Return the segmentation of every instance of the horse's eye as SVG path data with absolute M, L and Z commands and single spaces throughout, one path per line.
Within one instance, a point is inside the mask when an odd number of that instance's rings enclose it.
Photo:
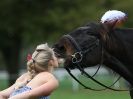
M 60 49 L 61 51 L 65 52 L 66 51 L 64 46 L 61 46 Z

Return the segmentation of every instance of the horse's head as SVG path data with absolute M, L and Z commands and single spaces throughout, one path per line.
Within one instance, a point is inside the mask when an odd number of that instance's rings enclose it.
M 80 27 L 66 35 L 63 36 L 54 46 L 54 50 L 56 53 L 57 57 L 66 59 L 65 60 L 65 66 L 68 66 L 70 68 L 76 68 L 75 65 L 75 63 L 81 64 L 83 67 L 87 67 L 99 64 L 101 62 L 102 52 L 102 46 L 100 42 L 101 42 L 101 35 L 105 34 L 104 33 L 103 25 L 101 24 L 90 23 L 82 27 Z M 103 35 L 102 38 L 104 37 Z
M 106 66 L 122 76 L 123 77 L 133 86 L 133 67 L 132 69 L 133 61 L 133 55 L 132 51 L 133 47 L 132 48 L 133 40 L 132 42 L 133 33 L 133 29 L 118 29 L 120 28 L 115 29 L 124 19 L 126 16 L 125 14 L 118 11 L 112 11 L 108 13 L 105 13 L 105 17 L 104 15 L 100 24 L 90 23 L 82 27 L 78 28 L 71 32 L 66 35 L 62 36 L 62 37 L 53 47 L 57 57 L 66 59 L 65 60 L 65 62 L 64 66 L 67 67 L 66 69 L 72 77 L 76 80 L 77 79 L 71 75 L 69 68 L 73 69 L 77 68 L 88 77 L 91 78 L 93 77 L 88 76 L 87 72 L 85 72 L 83 68 L 93 66 L 98 64 L 102 64 Z M 102 84 L 98 83 L 98 81 L 94 80 L 94 81 L 103 86 Z

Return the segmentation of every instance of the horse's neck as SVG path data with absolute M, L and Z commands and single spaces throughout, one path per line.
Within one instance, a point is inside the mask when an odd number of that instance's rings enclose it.
M 132 67 L 133 63 L 133 29 L 117 29 L 111 32 L 112 34 L 109 35 L 109 41 L 106 42 L 108 43 L 106 43 L 108 47 L 107 46 L 106 51 L 108 55 L 105 56 L 109 56 L 105 59 L 107 59 L 105 63 L 105 64 L 116 72 L 120 74 L 121 75 L 133 85 L 133 80 L 132 82 L 133 76 L 133 65 Z
M 120 34 L 116 34 L 116 31 L 112 31 L 108 33 L 107 36 L 106 40 L 104 42 L 104 47 L 107 52 L 111 55 L 115 56 L 115 57 L 119 58 L 120 55 L 122 59 L 123 55 L 124 57 L 126 56 L 122 54 L 126 54 L 122 52 L 125 52 L 123 40 L 124 39 L 118 36 L 119 35 L 121 34 L 119 33 Z
M 107 48 L 106 46 L 108 52 L 118 58 L 122 61 L 124 62 L 125 58 L 126 58 L 128 63 L 130 63 L 130 60 L 133 66 L 133 61 L 132 63 L 133 59 L 133 29 L 117 29 L 115 30 L 111 32 L 110 31 L 109 38 L 109 39 L 106 44 Z

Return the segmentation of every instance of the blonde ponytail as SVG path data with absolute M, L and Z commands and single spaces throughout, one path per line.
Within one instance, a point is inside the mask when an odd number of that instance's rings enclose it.
M 36 49 L 32 55 L 31 59 L 27 62 L 27 72 L 28 76 L 27 74 L 28 78 L 27 76 L 28 79 L 24 80 L 23 82 L 19 82 L 16 84 L 16 88 L 14 89 L 18 89 L 23 86 L 24 86 L 38 74 L 38 73 L 46 70 L 46 72 L 49 68 L 48 64 L 51 59 L 53 58 L 54 53 L 52 49 L 48 47 L 50 46 L 47 45 L 47 43 L 43 44 L 38 45 Z

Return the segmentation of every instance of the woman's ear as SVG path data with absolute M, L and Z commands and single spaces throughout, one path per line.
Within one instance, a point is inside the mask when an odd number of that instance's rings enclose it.
M 55 60 L 52 59 L 50 60 L 49 61 L 48 66 L 53 66 L 54 62 L 53 61 Z

